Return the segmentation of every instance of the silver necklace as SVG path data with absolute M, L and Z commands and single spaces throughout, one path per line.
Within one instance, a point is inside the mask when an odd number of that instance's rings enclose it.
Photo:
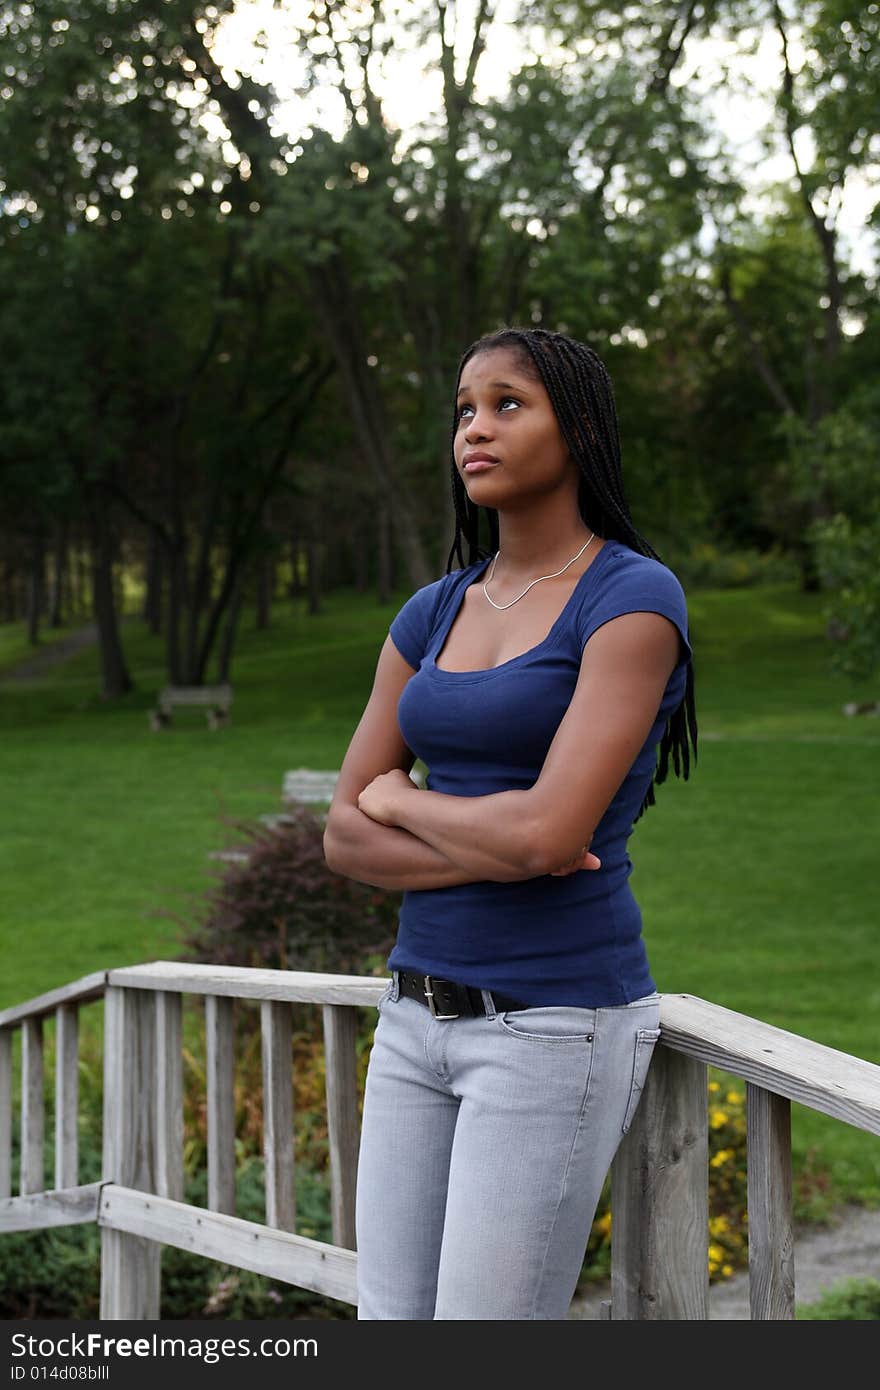
M 493 600 L 487 590 L 487 583 L 491 581 L 494 575 L 496 563 L 501 553 L 499 549 L 493 559 L 490 571 L 482 586 L 485 597 L 494 608 L 500 611 L 508 609 L 521 599 L 534 585 L 546 579 L 557 577 L 566 571 L 584 552 L 595 537 L 595 533 L 591 533 L 588 539 L 577 553 L 559 570 L 551 574 L 541 576 L 531 581 L 521 593 L 508 604 L 500 605 Z

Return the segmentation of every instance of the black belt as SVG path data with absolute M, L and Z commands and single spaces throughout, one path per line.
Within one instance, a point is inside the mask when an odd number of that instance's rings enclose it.
M 398 971 L 399 994 L 417 1001 L 429 1008 L 433 1017 L 439 1019 L 482 1016 L 486 1015 L 486 1006 L 480 989 L 451 981 L 405 971 Z M 491 990 L 495 1012 L 502 1012 L 527 1009 L 531 1005 Z

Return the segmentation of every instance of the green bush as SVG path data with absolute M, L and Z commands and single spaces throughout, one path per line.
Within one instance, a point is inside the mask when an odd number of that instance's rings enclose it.
M 246 851 L 246 861 L 226 863 L 217 882 L 195 906 L 195 916 L 186 922 L 185 946 L 188 958 L 213 964 L 343 973 L 363 973 L 363 959 L 389 953 L 395 937 L 400 894 L 374 888 L 332 872 L 323 858 L 323 822 L 305 805 L 287 804 L 286 821 L 272 828 L 240 819 L 228 822 L 240 839 L 234 848 Z
M 851 1278 L 840 1282 L 827 1289 L 816 1302 L 796 1306 L 796 1318 L 806 1320 L 880 1320 L 880 1281 L 872 1278 Z
M 762 584 L 791 582 L 797 578 L 797 567 L 795 559 L 775 547 L 763 553 L 753 549 L 725 550 L 709 542 L 695 543 L 690 551 L 677 556 L 671 566 L 685 585 L 694 587 L 727 588 L 753 587 Z

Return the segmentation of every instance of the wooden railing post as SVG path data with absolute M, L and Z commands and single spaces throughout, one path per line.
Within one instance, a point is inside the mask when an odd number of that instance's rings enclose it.
M 0 1029 L 0 1199 L 11 1196 L 12 1117 L 12 1029 Z
M 235 1172 L 234 1095 L 234 1025 L 233 1002 L 232 998 L 210 995 L 205 998 L 207 1093 L 208 1208 L 233 1215 L 236 1201 Z
M 184 1194 L 184 1165 L 182 1021 L 182 1000 L 180 995 L 166 991 L 155 991 L 156 1024 L 156 1116 L 157 1194 L 181 1202 Z
M 156 1192 L 155 1039 L 155 1006 L 151 991 L 108 987 L 105 996 L 104 1037 L 105 1056 L 103 1181 L 148 1192 Z M 100 1318 L 158 1320 L 160 1303 L 160 1246 L 149 1239 L 102 1227 Z
M 44 1077 L 43 1026 L 41 1017 L 26 1018 L 22 1025 L 21 1147 L 19 1191 L 22 1195 L 44 1191 L 45 1186 L 44 1165 L 44 1104 L 43 1085 Z
M 337 1246 L 354 1250 L 356 1246 L 355 1221 L 355 1201 L 359 1135 L 359 1123 L 357 1103 L 356 1062 L 357 1012 L 352 1006 L 325 1004 L 323 1010 L 326 1086 L 331 1179 L 331 1206 L 333 1241 Z
M 263 1001 L 261 1007 L 262 1074 L 263 1082 L 263 1119 L 266 1225 L 283 1230 L 295 1231 L 292 1027 L 291 1006 L 283 1002 Z
M 750 1311 L 752 1320 L 785 1320 L 795 1318 L 795 1281 L 792 1221 L 791 1110 L 790 1100 L 747 1082 L 747 1181 Z
M 56 1010 L 55 1139 L 55 1189 L 62 1189 L 76 1186 L 78 1181 L 78 1005 L 74 1004 L 60 1004 Z
M 612 1166 L 612 1319 L 617 1320 L 708 1319 L 708 1166 L 707 1067 L 702 1063 L 659 1045 L 654 1052 L 646 1083 L 632 1126 L 622 1142 Z

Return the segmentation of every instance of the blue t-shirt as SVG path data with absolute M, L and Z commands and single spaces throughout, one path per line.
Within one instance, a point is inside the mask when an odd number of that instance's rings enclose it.
M 656 766 L 656 750 L 668 717 L 683 699 L 690 651 L 685 597 L 679 581 L 668 568 L 616 541 L 607 541 L 584 574 L 545 639 L 528 651 L 491 669 L 454 673 L 434 664 L 469 585 L 482 579 L 489 560 L 470 565 L 416 591 L 389 626 L 395 646 L 414 671 L 398 702 L 399 727 L 410 750 L 428 766 L 427 789 L 459 796 L 479 796 L 534 785 L 552 741 L 574 693 L 586 641 L 604 622 L 631 611 L 653 611 L 668 617 L 680 631 L 679 661 L 669 680 L 651 732 L 596 829 L 591 847 L 602 861 L 601 869 L 507 883 L 487 881 L 404 893 L 396 941 L 388 965 L 505 993 L 533 1005 L 609 1006 L 626 1003 L 654 991 L 641 934 L 641 912 L 628 883 L 632 867 L 626 844 Z

